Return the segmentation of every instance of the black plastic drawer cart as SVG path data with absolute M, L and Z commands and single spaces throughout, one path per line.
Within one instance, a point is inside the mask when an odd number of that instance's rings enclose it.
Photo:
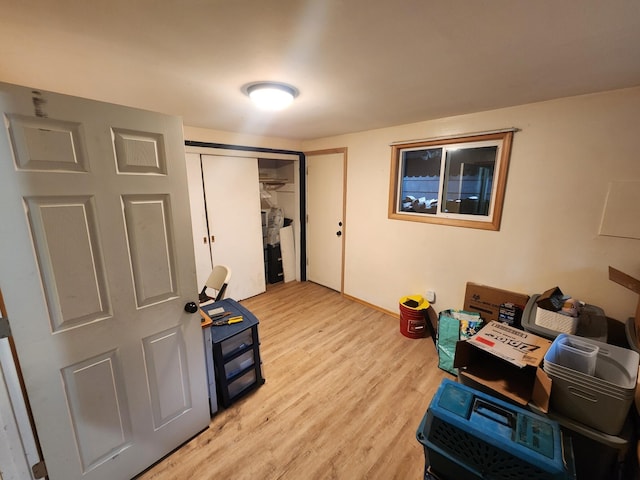
M 228 317 L 242 316 L 242 321 L 228 325 L 216 326 L 210 326 L 213 363 L 213 372 L 209 371 L 211 367 L 208 361 L 208 373 L 210 388 L 210 395 L 213 396 L 212 388 L 215 382 L 217 401 L 224 407 L 228 407 L 238 399 L 262 385 L 265 381 L 262 375 L 258 330 L 259 321 L 253 314 L 239 303 L 232 299 L 225 299 L 202 308 L 207 313 L 220 308 L 232 314 Z

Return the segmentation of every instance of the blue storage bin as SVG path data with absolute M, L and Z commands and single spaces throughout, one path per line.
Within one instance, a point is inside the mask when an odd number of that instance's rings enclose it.
M 424 447 L 426 469 L 429 465 L 434 473 L 444 479 L 481 479 L 490 478 L 496 480 L 566 480 L 575 478 L 573 454 L 569 438 L 564 440 L 558 423 L 451 380 L 444 379 L 425 414 L 416 434 L 418 440 Z

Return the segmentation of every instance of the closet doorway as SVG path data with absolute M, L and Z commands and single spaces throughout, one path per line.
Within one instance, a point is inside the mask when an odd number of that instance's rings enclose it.
M 227 292 L 228 297 L 240 300 L 254 296 L 264 292 L 269 281 L 267 273 L 267 221 L 270 205 L 282 208 L 282 216 L 292 217 L 292 248 L 295 252 L 292 257 L 294 279 L 300 279 L 299 241 L 300 235 L 299 220 L 300 216 L 299 189 L 299 154 L 278 154 L 256 150 L 191 146 L 187 143 L 186 155 L 198 286 L 204 285 L 213 265 L 224 264 L 231 268 L 232 275 Z M 282 169 L 283 164 L 289 168 Z

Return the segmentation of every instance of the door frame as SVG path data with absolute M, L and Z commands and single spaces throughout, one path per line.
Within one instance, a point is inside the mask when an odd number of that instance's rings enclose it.
M 185 152 L 203 155 L 214 155 L 262 158 L 267 159 L 276 159 L 298 161 L 297 176 L 295 186 L 298 192 L 298 198 L 299 214 L 297 219 L 299 227 L 295 232 L 294 239 L 295 250 L 299 253 L 296 257 L 296 281 L 306 281 L 306 199 L 306 184 L 305 180 L 306 164 L 304 153 L 299 151 L 240 145 L 185 140 Z
M 0 396 L 0 420 L 4 429 L 0 438 L 6 440 L 0 448 L 0 462 L 2 466 L 0 475 L 4 474 L 8 478 L 27 478 L 34 479 L 46 476 L 46 471 L 43 460 L 43 456 L 25 386 L 14 341 L 9 329 L 8 336 L 4 338 L 0 337 L 0 376 L 2 380 Z M 1 289 L 0 292 L 0 319 L 8 321 L 8 316 Z
M 347 197 L 347 175 L 348 153 L 348 147 L 338 147 L 335 148 L 316 150 L 305 152 L 305 157 L 317 155 L 343 154 L 343 183 L 342 206 L 342 229 L 341 242 L 342 246 L 340 282 L 340 293 L 344 295 L 345 258 L 346 250 L 346 239 L 348 222 L 346 217 Z M 306 222 L 306 187 L 305 189 L 305 224 Z M 307 181 L 307 177 L 305 174 L 305 186 Z

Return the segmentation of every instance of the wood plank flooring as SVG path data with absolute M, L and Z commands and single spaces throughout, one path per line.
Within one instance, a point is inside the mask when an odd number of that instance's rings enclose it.
M 139 480 L 232 480 L 389 479 L 423 479 L 424 453 L 414 434 L 442 377 L 455 378 L 437 368 L 437 355 L 431 338 L 409 339 L 400 333 L 398 319 L 343 297 L 339 293 L 309 282 L 291 282 L 269 287 L 269 292 L 241 302 L 258 317 L 265 384 L 229 408 L 215 414 L 208 429 L 140 476 Z

